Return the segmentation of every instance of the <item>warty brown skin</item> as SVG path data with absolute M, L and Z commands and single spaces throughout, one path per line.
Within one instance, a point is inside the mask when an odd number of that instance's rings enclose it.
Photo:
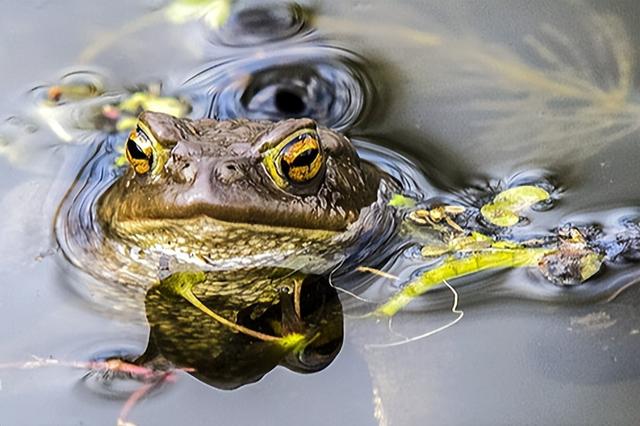
M 334 231 L 342 231 L 357 220 L 360 210 L 376 200 L 381 174 L 376 168 L 360 160 L 348 139 L 307 119 L 288 120 L 276 123 L 241 120 L 219 121 L 209 119 L 197 120 L 179 119 L 163 114 L 146 112 L 139 117 L 167 152 L 168 159 L 159 173 L 137 174 L 130 168 L 99 200 L 98 214 L 102 223 L 115 229 L 122 223 L 150 220 L 183 219 L 205 216 L 225 222 Z M 312 182 L 283 189 L 276 185 L 263 165 L 264 152 L 295 131 L 304 128 L 316 128 L 324 154 L 324 168 L 320 176 Z

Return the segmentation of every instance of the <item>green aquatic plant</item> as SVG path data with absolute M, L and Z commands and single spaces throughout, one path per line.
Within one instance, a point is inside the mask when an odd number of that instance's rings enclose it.
M 376 316 L 392 317 L 418 297 L 447 282 L 484 271 L 530 267 L 539 269 L 543 276 L 556 285 L 576 285 L 588 280 L 600 270 L 606 257 L 591 245 L 578 229 L 561 230 L 545 239 L 536 238 L 520 241 L 491 234 L 490 228 L 482 231 L 474 225 L 461 225 L 455 222 L 455 217 L 468 211 L 465 207 L 444 205 L 425 209 L 413 209 L 407 216 L 407 220 L 415 225 L 433 230 L 438 237 L 422 245 L 420 252 L 425 259 L 441 259 L 415 279 L 402 286 L 401 290 L 383 303 L 372 314 Z M 470 214 L 480 216 L 498 227 L 509 228 L 519 223 L 521 211 L 540 202 L 550 200 L 550 193 L 535 185 L 522 185 L 500 192 L 488 203 Z M 401 203 L 402 207 L 411 203 Z M 413 239 L 410 233 L 407 238 Z
M 416 201 L 412 198 L 399 194 L 394 194 L 388 203 L 388 205 L 393 207 L 400 208 L 411 208 L 416 205 Z
M 482 206 L 480 211 L 483 217 L 492 224 L 503 227 L 508 227 L 516 225 L 520 220 L 519 213 L 524 210 L 538 203 L 549 199 L 550 195 L 547 191 L 539 187 L 531 185 L 525 185 L 508 189 L 499 193 L 491 202 Z
M 489 249 L 460 258 L 449 256 L 439 266 L 425 272 L 417 279 L 404 286 L 401 291 L 377 308 L 374 314 L 389 317 L 393 316 L 416 298 L 444 282 L 483 271 L 508 268 L 532 267 L 537 265 L 545 254 L 551 253 L 550 249 L 540 248 L 528 248 L 523 247 L 508 249 Z
M 156 91 L 139 91 L 131 94 L 116 105 L 111 106 L 117 120 L 116 127 L 117 131 L 125 131 L 134 128 L 136 124 L 138 115 L 144 111 L 158 112 L 168 114 L 180 118 L 184 117 L 191 111 L 191 106 L 184 100 L 175 97 L 167 96 L 162 96 Z M 105 116 L 107 111 L 103 109 Z

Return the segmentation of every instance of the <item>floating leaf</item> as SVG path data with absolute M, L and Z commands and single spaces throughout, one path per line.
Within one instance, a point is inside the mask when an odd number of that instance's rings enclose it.
M 148 91 L 136 92 L 118 104 L 114 105 L 106 105 L 103 109 L 102 116 L 111 122 L 115 123 L 115 130 L 119 132 L 130 130 L 136 126 L 138 114 L 143 111 L 148 111 L 164 113 L 180 118 L 184 117 L 189 113 L 191 106 L 183 100 L 172 97 L 164 97 Z
M 545 190 L 536 186 L 526 185 L 508 189 L 498 194 L 492 201 L 481 208 L 481 213 L 483 217 L 491 223 L 498 226 L 505 227 L 513 226 L 519 222 L 520 218 L 519 213 L 523 210 L 535 204 L 550 199 L 550 194 Z
M 388 203 L 389 206 L 397 208 L 410 208 L 415 207 L 416 201 L 413 199 L 400 194 L 394 194 L 391 199 Z
M 602 256 L 592 252 L 582 257 L 581 262 L 580 273 L 582 282 L 586 281 L 598 272 L 602 266 L 603 258 Z
M 62 101 L 76 101 L 99 96 L 104 93 L 104 88 L 91 84 L 62 84 L 60 85 L 55 85 L 50 87 L 47 92 L 47 100 L 52 103 L 56 104 Z
M 127 116 L 129 117 L 124 117 L 116 122 L 116 131 L 121 132 L 133 129 L 136 126 L 137 122 L 137 117 L 133 116 Z
M 208 26 L 215 29 L 221 27 L 229 17 L 231 9 L 231 0 L 175 0 L 165 8 L 165 12 L 167 19 L 175 23 L 184 23 L 192 20 L 203 19 Z
M 158 96 L 152 93 L 146 92 L 135 92 L 128 98 L 119 104 L 119 109 L 123 111 L 134 113 L 134 114 L 140 111 L 149 111 L 165 113 L 177 117 L 184 117 L 188 112 L 190 108 L 188 104 L 179 99 L 171 97 L 166 97 Z
M 438 257 L 451 252 L 450 245 L 441 242 L 437 242 L 432 244 L 426 245 L 421 248 L 421 255 L 425 257 Z

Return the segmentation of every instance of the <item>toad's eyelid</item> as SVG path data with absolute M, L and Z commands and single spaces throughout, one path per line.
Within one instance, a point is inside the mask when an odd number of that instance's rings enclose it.
M 284 147 L 297 138 L 304 135 L 307 135 L 318 141 L 319 146 L 320 144 L 320 139 L 317 132 L 316 128 L 304 128 L 294 132 L 279 140 L 275 140 L 267 142 L 260 146 L 259 152 L 263 154 L 271 152 L 280 152 Z
M 152 143 L 153 134 L 150 131 L 144 124 L 139 122 L 136 126 L 136 127 L 135 131 L 137 136 L 145 141 L 145 142 Z

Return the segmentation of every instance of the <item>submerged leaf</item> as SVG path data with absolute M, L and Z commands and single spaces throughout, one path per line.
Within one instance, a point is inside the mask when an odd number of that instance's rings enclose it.
M 481 215 L 492 224 L 503 227 L 509 227 L 518 223 L 520 219 L 519 213 L 523 210 L 530 207 L 535 204 L 549 199 L 550 195 L 547 191 L 539 187 L 528 185 L 508 189 L 498 194 L 492 201 L 481 208 Z
M 378 315 L 389 317 L 393 316 L 417 297 L 427 292 L 445 281 L 465 276 L 474 273 L 490 269 L 513 268 L 532 266 L 536 266 L 540 260 L 550 250 L 543 248 L 518 248 L 516 249 L 492 249 L 461 258 L 457 258 L 453 256 L 446 258 L 442 264 L 435 268 L 427 271 L 418 278 L 411 282 L 374 312 Z
M 447 243 L 424 245 L 421 250 L 421 254 L 426 257 L 434 257 L 449 253 L 452 254 L 478 251 L 490 248 L 495 246 L 494 240 L 490 237 L 478 232 L 472 232 L 471 234 L 450 239 Z

